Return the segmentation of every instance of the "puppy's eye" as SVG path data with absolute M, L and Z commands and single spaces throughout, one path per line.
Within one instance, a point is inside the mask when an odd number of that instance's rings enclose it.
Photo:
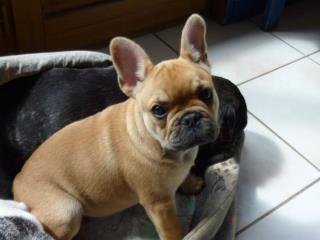
M 213 94 L 211 89 L 209 88 L 204 88 L 206 89 L 201 89 L 199 93 L 199 98 L 204 101 L 207 102 L 208 102 L 212 101 L 213 97 Z
M 154 116 L 159 119 L 160 119 L 164 118 L 167 114 L 167 109 L 159 105 L 155 105 L 153 106 L 151 111 Z

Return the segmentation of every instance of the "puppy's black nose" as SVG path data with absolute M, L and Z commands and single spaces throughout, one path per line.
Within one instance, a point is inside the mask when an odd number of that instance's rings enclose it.
M 202 116 L 202 114 L 198 112 L 190 112 L 192 113 L 187 113 L 187 114 L 183 116 L 182 120 L 182 124 L 191 128 L 195 127 L 201 118 Z

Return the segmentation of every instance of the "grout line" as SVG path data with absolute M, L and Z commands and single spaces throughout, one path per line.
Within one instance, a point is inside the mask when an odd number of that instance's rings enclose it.
M 319 63 L 313 59 L 309 57 L 307 58 L 310 59 L 310 60 L 318 65 L 320 65 L 320 63 Z
M 311 58 L 310 56 L 315 54 L 320 53 L 320 49 L 319 51 L 317 51 L 309 55 L 308 54 L 308 59 L 309 59 L 315 63 L 319 65 L 320 65 L 320 63 Z
M 242 85 L 256 79 L 268 74 L 272 72 L 287 66 L 291 64 L 299 61 L 305 58 L 307 58 L 307 56 L 301 56 L 303 57 L 299 57 L 299 58 L 285 64 L 268 71 L 256 76 L 242 82 L 236 85 L 238 86 Z
M 251 19 L 249 19 L 250 22 L 259 27 L 259 29 L 263 32 L 268 33 L 274 37 L 281 41 L 287 45 L 300 53 L 305 56 L 309 55 L 307 53 L 307 55 L 303 53 L 303 52 L 292 45 L 286 41 L 275 34 L 274 31 L 265 31 L 261 30 L 259 25 L 253 21 L 252 17 Z
M 315 52 L 311 53 L 310 53 L 299 58 L 285 64 L 275 68 L 266 72 L 251 78 L 242 82 L 238 84 L 235 85 L 239 86 L 251 81 L 268 74 L 272 72 L 280 69 L 294 63 L 304 59 L 306 59 L 313 60 L 309 57 L 312 55 L 316 53 L 320 52 L 320 51 Z
M 169 48 L 176 54 L 178 55 L 176 56 L 179 56 L 179 52 L 170 45 L 168 43 L 155 33 L 153 33 L 154 36 L 165 45 Z
M 280 37 L 276 35 L 274 31 L 270 31 L 266 32 L 260 29 L 260 28 L 259 24 L 258 24 L 251 18 L 247 20 L 256 26 L 263 32 L 268 33 L 274 37 L 281 41 L 287 45 L 300 53 L 306 57 L 307 57 L 313 61 L 314 62 L 320 65 L 320 63 L 317 62 L 310 58 L 309 57 L 309 56 L 317 53 L 320 52 L 320 50 L 318 50 L 314 52 L 307 54 L 306 54 L 286 41 Z
M 287 45 L 297 51 L 305 56 L 309 55 L 307 54 L 305 54 L 301 51 L 284 40 L 276 35 L 275 33 L 271 32 L 270 33 L 270 34 Z
M 275 135 L 282 141 L 287 145 L 295 152 L 306 161 L 318 171 L 320 172 L 320 168 L 318 167 L 307 158 L 294 147 L 292 145 L 279 135 L 272 129 L 267 125 L 260 119 L 254 114 L 248 110 L 248 111 L 255 119 L 269 130 Z
M 236 235 L 237 236 L 239 235 L 263 219 L 270 215 L 277 210 L 304 192 L 319 182 L 320 182 L 320 178 L 317 178 L 317 179 L 310 183 L 287 199 L 275 207 L 271 209 L 267 212 L 244 227 L 237 232 Z

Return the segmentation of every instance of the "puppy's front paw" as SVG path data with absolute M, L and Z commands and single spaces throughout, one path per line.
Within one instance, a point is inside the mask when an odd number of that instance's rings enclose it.
M 204 179 L 201 177 L 194 175 L 196 174 L 190 173 L 189 174 L 185 180 L 181 185 L 179 189 L 180 191 L 181 192 L 185 194 L 199 194 L 204 187 L 205 185 Z

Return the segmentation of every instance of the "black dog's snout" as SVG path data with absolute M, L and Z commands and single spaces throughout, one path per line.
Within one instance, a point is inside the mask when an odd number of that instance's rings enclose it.
M 199 112 L 192 112 L 190 113 L 186 113 L 188 114 L 184 115 L 181 122 L 182 124 L 183 125 L 187 126 L 191 128 L 195 127 L 202 117 L 202 114 Z

